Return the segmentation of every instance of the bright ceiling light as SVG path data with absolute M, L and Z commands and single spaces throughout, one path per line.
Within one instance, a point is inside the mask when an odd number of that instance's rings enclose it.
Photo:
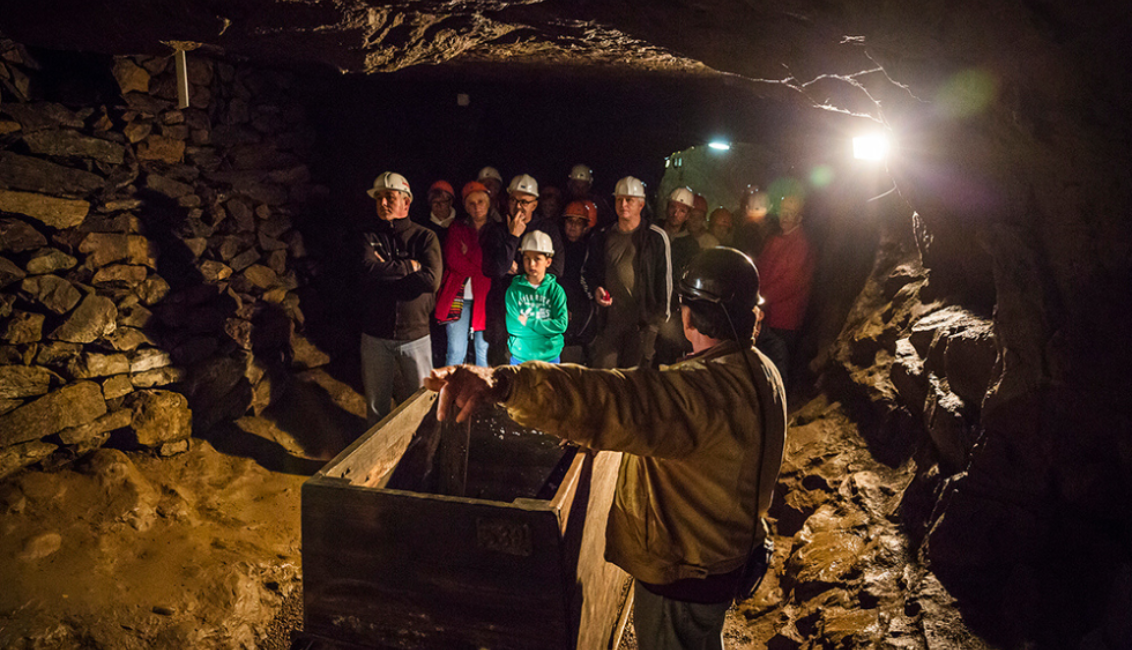
M 708 146 L 713 150 L 722 151 L 726 151 L 730 149 L 730 143 L 722 141 L 711 141 Z
M 875 135 L 863 136 L 853 138 L 853 154 L 855 159 L 864 160 L 872 160 L 877 161 L 884 160 L 888 153 L 889 145 L 887 138 L 882 134 L 873 134 Z

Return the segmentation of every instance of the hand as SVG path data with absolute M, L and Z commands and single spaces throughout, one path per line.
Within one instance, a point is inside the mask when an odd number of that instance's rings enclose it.
M 466 421 L 481 403 L 493 403 L 501 401 L 500 388 L 495 380 L 493 369 L 476 366 L 460 365 L 435 369 L 424 381 L 424 386 L 430 390 L 440 393 L 437 415 L 439 421 L 446 421 L 450 416 L 454 406 L 459 410 L 454 417 L 457 423 Z
M 612 304 L 612 295 L 602 287 L 598 287 L 595 292 L 595 299 L 598 305 L 606 308 Z
M 518 273 L 518 266 L 517 262 L 513 261 L 509 269 L 508 274 L 513 275 L 519 274 Z
M 521 237 L 526 229 L 527 223 L 522 212 L 519 213 L 511 217 L 509 221 L 509 230 L 512 235 L 516 237 Z
M 468 247 L 466 243 L 462 242 L 461 241 L 460 247 L 461 245 L 461 253 L 462 255 L 466 255 L 468 251 Z
M 411 260 L 410 259 L 412 272 L 416 272 L 420 270 L 421 268 L 421 264 L 416 260 Z
M 521 324 L 525 326 L 527 323 L 529 317 L 527 313 L 523 313 L 518 316 L 518 319 Z

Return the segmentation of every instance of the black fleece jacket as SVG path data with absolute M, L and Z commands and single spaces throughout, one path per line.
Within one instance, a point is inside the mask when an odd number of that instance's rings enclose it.
M 361 268 L 361 283 L 359 297 L 362 302 L 363 319 L 362 328 L 365 333 L 376 338 L 404 341 L 416 340 L 428 334 L 430 319 L 435 307 L 435 296 L 440 284 L 443 268 L 441 251 L 436 233 L 405 218 L 388 222 L 376 219 L 359 234 L 358 258 Z M 420 265 L 420 270 L 413 271 L 411 263 L 415 259 Z

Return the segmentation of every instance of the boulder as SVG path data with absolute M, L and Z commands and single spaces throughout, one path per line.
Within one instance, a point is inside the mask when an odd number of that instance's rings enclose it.
M 139 144 L 137 151 L 138 160 L 152 160 L 164 162 L 171 164 L 180 163 L 183 159 L 186 145 L 184 141 L 156 135 L 151 135 Z
M 66 321 L 50 334 L 50 339 L 78 343 L 90 343 L 114 332 L 116 326 L 117 310 L 112 300 L 104 296 L 90 295 L 83 300 Z
M 170 367 L 157 368 L 136 373 L 131 373 L 130 377 L 130 381 L 133 387 L 138 389 L 151 388 L 159 386 L 164 386 L 184 381 L 186 374 L 182 368 Z
M 128 375 L 123 374 L 114 376 L 107 379 L 102 383 L 102 388 L 105 399 L 110 400 L 116 399 L 128 394 L 134 390 L 134 386 Z
M 940 470 L 946 474 L 952 474 L 963 470 L 967 465 L 968 456 L 976 438 L 973 428 L 965 416 L 966 406 L 961 398 L 949 390 L 945 381 L 935 377 L 930 377 L 931 390 L 926 400 L 924 410 L 924 424 L 940 457 Z
M 20 267 L 6 258 L 0 256 L 0 289 L 24 278 L 27 274 Z
M 130 143 L 133 144 L 143 140 L 150 135 L 154 126 L 148 122 L 133 122 L 126 126 L 123 131 Z
M 214 260 L 205 260 L 200 263 L 200 270 L 202 277 L 205 282 L 212 283 L 218 282 L 226 279 L 232 275 L 232 269 L 227 265 Z
M 81 426 L 65 429 L 59 432 L 60 441 L 66 445 L 74 445 L 81 444 L 104 433 L 124 428 L 130 426 L 133 420 L 133 412 L 128 409 L 118 409 L 107 413 L 88 423 Z
M 174 199 L 178 199 L 187 195 L 193 194 L 194 190 L 193 186 L 181 182 L 162 175 L 150 173 L 146 177 L 145 186 L 149 189 Z
M 139 329 L 131 327 L 126 327 L 119 325 L 113 333 L 105 337 L 106 342 L 117 351 L 128 351 L 133 350 L 144 344 L 149 345 L 153 345 L 153 340 L 143 331 Z
M 260 253 L 257 248 L 253 247 L 235 256 L 230 262 L 231 268 L 236 271 L 242 271 L 258 261 L 260 257 Z
M 22 214 L 38 220 L 51 227 L 59 229 L 69 228 L 80 225 L 89 211 L 90 203 L 82 200 L 63 199 L 36 193 L 4 190 L 0 190 L 0 211 Z M 12 250 L 10 243 L 8 249 Z
M 163 390 L 145 390 L 132 393 L 125 398 L 124 404 L 133 414 L 131 426 L 137 444 L 145 447 L 158 448 L 167 443 L 183 440 L 191 436 L 192 430 L 192 415 L 185 397 L 179 393 Z
M 79 129 L 83 127 L 83 120 L 73 112 L 59 104 L 43 102 L 25 103 L 24 104 L 5 102 L 3 109 L 19 123 L 23 131 L 28 133 L 62 126 Z
M 54 248 L 45 248 L 34 253 L 27 263 L 26 267 L 29 274 L 40 275 L 73 268 L 79 262 L 74 257 Z
M 151 275 L 145 281 L 135 288 L 135 292 L 141 301 L 147 305 L 153 305 L 163 300 L 170 290 L 170 285 L 161 276 Z
M 129 366 L 129 371 L 136 373 L 172 365 L 172 360 L 168 352 L 154 348 L 149 348 L 138 350 L 130 361 Z
M 0 447 L 43 438 L 67 428 L 80 426 L 90 422 L 106 413 L 107 407 L 101 388 L 96 382 L 84 381 L 61 388 L 0 417 Z
M 125 57 L 116 57 L 112 72 L 120 88 L 123 95 L 132 92 L 149 93 L 150 74 L 147 70 Z
M 100 268 L 91 280 L 91 284 L 101 289 L 133 289 L 145 281 L 148 275 L 146 267 L 137 265 L 114 264 Z
M 65 129 L 39 131 L 26 134 L 23 139 L 32 153 L 51 156 L 88 158 L 115 165 L 122 164 L 124 160 L 124 146 L 109 141 L 83 135 L 74 131 Z
M 106 182 L 101 176 L 87 171 L 57 164 L 36 157 L 24 156 L 8 151 L 0 151 L 0 185 L 14 190 L 22 190 L 41 193 L 85 196 L 102 189 Z
M 978 408 L 992 383 L 994 366 L 998 358 L 998 350 L 992 322 L 984 321 L 983 326 L 975 325 L 949 336 L 944 355 L 944 368 L 949 385 L 952 391 L 973 407 Z
M 0 367 L 0 399 L 11 399 L 31 397 L 44 394 L 48 392 L 53 374 L 41 367 L 16 365 L 5 365 Z
M 14 310 L 4 325 L 0 325 L 0 339 L 12 344 L 34 343 L 42 340 L 42 330 L 45 319 L 45 315 L 17 310 Z
M 859 570 L 866 544 L 859 536 L 850 532 L 837 531 L 815 533 L 805 544 L 796 545 L 787 563 L 786 574 L 783 578 L 783 584 L 789 590 L 794 592 L 796 598 L 810 598 L 842 582 L 851 574 Z
M 35 362 L 39 365 L 45 366 L 58 371 L 65 371 L 82 351 L 82 346 L 78 344 L 55 341 L 39 344 Z
M 79 244 L 79 252 L 88 254 L 87 263 L 94 268 L 99 268 L 118 261 L 125 261 L 133 265 L 142 265 L 156 269 L 157 261 L 157 247 L 152 241 L 140 235 L 102 232 L 89 232 Z
M 242 272 L 245 278 L 254 286 L 260 289 L 267 289 L 277 284 L 279 280 L 278 275 L 269 267 L 258 264 L 253 264 Z
M 68 372 L 74 379 L 87 379 L 121 374 L 129 372 L 130 366 L 129 359 L 123 354 L 104 354 L 92 352 L 84 352 L 71 361 Z
M 15 253 L 42 248 L 47 245 L 47 239 L 33 227 L 21 220 L 9 218 L 0 218 L 0 252 L 11 252 Z M 0 209 L 4 209 L 1 205 Z
M 23 468 L 34 464 L 48 457 L 57 449 L 56 445 L 36 440 L 0 448 L 0 480 Z
M 69 311 L 81 300 L 82 294 L 69 281 L 54 275 L 38 275 L 25 278 L 21 284 L 21 291 L 32 300 L 52 312 L 60 315 Z

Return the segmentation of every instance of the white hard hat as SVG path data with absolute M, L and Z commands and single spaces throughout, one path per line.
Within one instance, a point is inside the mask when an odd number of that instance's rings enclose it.
M 482 180 L 486 178 L 493 178 L 502 184 L 502 177 L 499 171 L 495 168 L 490 166 L 486 166 L 479 171 L 477 178 L 477 180 Z
M 614 196 L 623 196 L 645 198 L 645 192 L 644 183 L 640 180 L 631 176 L 627 176 L 618 181 L 615 187 Z
M 378 191 L 386 189 L 400 191 L 406 193 L 411 200 L 412 194 L 409 183 L 402 175 L 392 172 L 384 172 L 375 179 L 372 188 L 366 192 L 371 198 L 375 198 L 375 195 Z
M 688 187 L 682 187 L 674 190 L 670 193 L 669 200 L 678 203 L 682 204 L 690 208 L 694 207 L 694 194 Z
M 536 197 L 539 196 L 538 183 L 534 178 L 527 174 L 523 174 L 513 178 L 507 189 L 508 193 L 517 192 L 529 194 Z
M 577 164 L 572 168 L 568 178 L 574 180 L 588 182 L 592 182 L 593 178 L 591 169 L 586 164 Z
M 546 233 L 542 231 L 535 230 L 526 234 L 521 241 L 519 252 L 529 251 L 542 253 L 548 256 L 553 256 L 554 252 L 553 243 L 550 236 Z

